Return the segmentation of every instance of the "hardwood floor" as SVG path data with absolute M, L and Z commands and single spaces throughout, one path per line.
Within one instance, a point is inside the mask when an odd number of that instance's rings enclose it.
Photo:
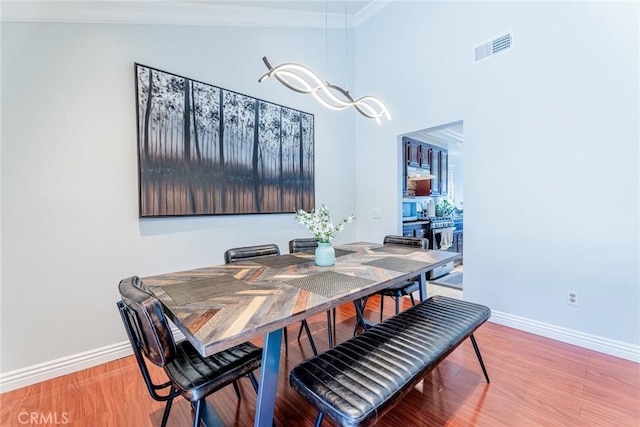
M 378 425 L 385 426 L 640 426 L 640 364 L 598 353 L 487 322 L 475 334 L 492 383 L 485 382 L 471 343 L 467 340 L 433 371 L 399 404 L 382 418 Z M 0 426 L 27 426 L 32 416 L 34 425 L 103 426 L 159 426 L 164 405 L 150 399 L 133 356 L 0 395 Z M 296 339 L 297 331 L 290 327 L 288 345 L 282 352 L 276 409 L 276 422 L 278 426 L 312 425 L 317 411 L 288 386 L 288 372 L 303 359 L 311 356 L 312 352 L 304 334 L 299 343 Z M 238 402 L 232 387 L 228 387 L 207 398 L 225 424 L 231 426 L 252 426 L 256 396 L 247 380 L 241 380 L 242 399 Z M 192 424 L 191 407 L 184 399 L 176 397 L 167 426 L 188 426 Z M 352 305 L 344 305 L 338 309 L 338 342 L 351 336 L 355 319 Z M 320 315 L 308 319 L 319 350 L 327 349 L 326 316 Z M 378 320 L 379 300 L 374 296 L 367 306 L 367 318 Z M 385 315 L 392 315 L 393 304 L 385 303 Z M 436 288 L 430 287 L 430 294 L 438 293 Z M 325 419 L 323 426 L 334 425 Z M 154 370 L 159 378 L 162 370 Z

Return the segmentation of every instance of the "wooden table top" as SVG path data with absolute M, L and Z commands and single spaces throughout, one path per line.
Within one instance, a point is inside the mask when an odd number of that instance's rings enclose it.
M 314 264 L 312 252 L 257 258 L 240 262 L 142 278 L 143 282 L 164 304 L 166 313 L 200 353 L 207 356 L 246 341 L 259 337 L 305 318 L 368 295 L 402 280 L 408 279 L 458 258 L 459 253 L 429 250 L 400 246 L 359 242 L 336 246 L 336 264 L 331 267 L 319 267 Z

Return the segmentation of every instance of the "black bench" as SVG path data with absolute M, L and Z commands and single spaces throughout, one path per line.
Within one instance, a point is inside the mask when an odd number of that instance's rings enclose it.
M 344 342 L 333 348 L 296 366 L 290 374 L 290 385 L 320 410 L 315 424 L 319 427 L 325 414 L 341 426 L 372 426 L 441 361 L 469 336 L 487 381 L 489 381 L 473 332 L 490 317 L 490 309 L 481 305 L 442 296 L 434 296 Z

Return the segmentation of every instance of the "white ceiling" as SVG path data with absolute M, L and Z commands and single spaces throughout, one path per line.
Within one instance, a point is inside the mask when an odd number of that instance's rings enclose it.
M 450 156 L 462 156 L 463 150 L 463 121 L 457 121 L 439 126 L 415 131 L 407 134 L 403 135 L 421 141 L 432 144 L 436 146 L 448 149 Z
M 324 28 L 354 28 L 383 9 L 395 0 L 369 0 L 365 1 L 347 0 L 298 0 L 294 1 L 240 0 L 173 0 L 151 1 L 11 1 L 1 0 L 2 10 L 0 20 L 7 22 L 71 22 L 94 23 L 123 23 L 201 25 Z

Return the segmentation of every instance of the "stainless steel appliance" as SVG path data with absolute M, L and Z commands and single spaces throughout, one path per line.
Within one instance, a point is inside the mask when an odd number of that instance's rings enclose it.
M 429 217 L 429 227 L 427 233 L 429 241 L 429 249 L 440 250 L 452 250 L 451 246 L 444 248 L 442 246 L 444 234 L 450 235 L 452 241 L 452 235 L 455 229 L 455 223 L 452 218 L 438 217 Z M 427 274 L 427 280 L 433 280 L 446 274 L 452 271 L 454 267 L 454 262 L 453 261 L 436 268 Z

